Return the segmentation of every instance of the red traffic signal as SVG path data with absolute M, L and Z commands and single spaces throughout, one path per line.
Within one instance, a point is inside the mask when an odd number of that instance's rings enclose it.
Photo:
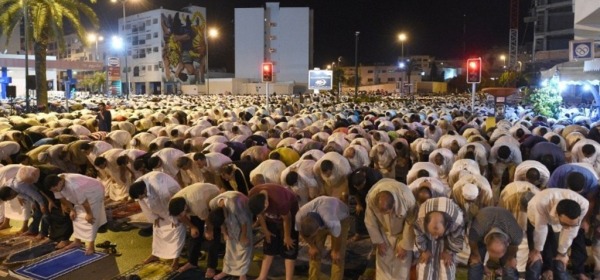
M 269 62 L 262 64 L 262 82 L 272 82 L 273 80 L 273 64 Z
M 481 81 L 481 75 L 482 71 L 481 62 L 481 58 L 477 58 L 473 59 L 468 59 L 467 62 L 467 83 L 480 83 Z

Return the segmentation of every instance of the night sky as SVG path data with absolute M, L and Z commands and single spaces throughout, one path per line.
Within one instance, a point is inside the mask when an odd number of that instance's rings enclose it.
M 409 37 L 405 43 L 405 55 L 432 55 L 439 59 L 460 59 L 466 56 L 476 56 L 492 48 L 503 48 L 508 50 L 509 20 L 509 0 L 380 0 L 281 0 L 280 7 L 311 7 L 314 12 L 314 67 L 322 67 L 334 61 L 342 55 L 342 65 L 354 65 L 354 55 L 355 31 L 360 31 L 359 44 L 359 63 L 367 64 L 376 63 L 393 64 L 401 52 L 401 45 L 396 36 L 402 31 Z M 178 0 L 127 0 L 127 15 L 158 8 L 178 9 L 191 3 L 207 8 L 208 22 L 209 27 L 217 27 L 220 32 L 219 38 L 210 42 L 210 67 L 226 67 L 229 72 L 233 72 L 234 61 L 234 8 L 255 7 L 264 7 L 265 1 L 249 0 L 196 0 L 192 1 Z M 105 1 L 98 1 L 102 3 L 92 5 L 97 12 L 101 23 L 101 30 L 105 33 L 118 33 L 116 19 L 122 16 L 122 6 Z M 519 44 L 531 40 L 532 27 L 521 22 L 533 0 L 521 0 Z M 466 36 L 462 30 L 466 27 Z

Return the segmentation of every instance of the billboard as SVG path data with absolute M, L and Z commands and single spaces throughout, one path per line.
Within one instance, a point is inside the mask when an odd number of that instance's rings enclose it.
M 109 95 L 122 95 L 121 82 L 121 74 L 120 59 L 117 57 L 108 57 L 107 60 L 107 79 Z
M 163 33 L 162 44 L 163 48 L 162 53 L 162 78 L 164 83 L 195 84 L 204 84 L 207 68 L 207 51 L 205 8 L 199 8 L 185 12 L 177 12 L 165 10 L 161 15 L 162 35 Z
M 309 70 L 308 80 L 309 79 L 308 83 L 309 89 L 316 90 L 331 90 L 333 82 L 333 71 L 329 70 Z

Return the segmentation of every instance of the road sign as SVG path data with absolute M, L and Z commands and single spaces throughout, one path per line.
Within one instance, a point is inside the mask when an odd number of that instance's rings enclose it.
M 333 83 L 333 71 L 327 70 L 309 70 L 309 76 L 308 74 L 309 82 L 308 80 L 309 89 L 316 90 L 331 90 Z

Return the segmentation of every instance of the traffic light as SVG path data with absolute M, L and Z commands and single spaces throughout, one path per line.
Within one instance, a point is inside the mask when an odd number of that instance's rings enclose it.
M 269 62 L 262 64 L 262 82 L 273 82 L 273 64 Z
M 481 71 L 482 73 L 481 66 L 481 58 L 477 58 L 473 59 L 468 59 L 467 62 L 467 83 L 480 83 L 481 81 Z

